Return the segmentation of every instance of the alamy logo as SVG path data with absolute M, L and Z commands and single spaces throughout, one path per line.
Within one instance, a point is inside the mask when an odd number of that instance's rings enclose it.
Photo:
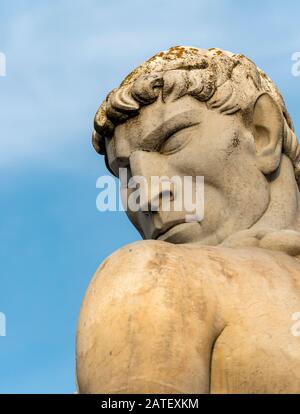
M 291 60 L 295 62 L 292 66 L 291 72 L 293 76 L 297 77 L 300 76 L 300 52 L 294 52 L 291 57 Z
M 0 75 L 1 77 L 5 77 L 6 75 L 6 58 L 5 54 L 0 52 Z
M 147 179 L 143 176 L 136 176 L 128 177 L 128 173 L 126 168 L 119 168 L 119 185 L 112 176 L 102 176 L 97 179 L 96 187 L 101 190 L 96 200 L 97 209 L 102 212 L 107 211 L 129 211 L 133 212 L 142 211 L 154 212 L 157 211 L 183 211 L 186 213 L 185 218 L 185 222 L 201 221 L 204 216 L 204 176 L 198 176 L 197 177 L 187 176 L 182 177 L 178 176 L 169 177 L 167 176 L 152 176 Z M 119 200 L 117 194 L 120 194 Z
M 291 331 L 292 335 L 296 337 L 300 336 L 300 312 L 296 312 L 292 314 L 292 318 L 290 318 L 294 321 L 296 321 L 291 327 Z
M 2 312 L 0 312 L 0 337 L 2 336 L 6 336 L 6 317 L 4 313 Z

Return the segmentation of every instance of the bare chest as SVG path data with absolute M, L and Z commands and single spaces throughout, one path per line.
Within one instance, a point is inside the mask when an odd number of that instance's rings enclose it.
M 294 302 L 295 296 L 291 299 L 291 303 L 284 307 L 282 303 L 267 303 L 263 306 L 258 306 L 258 309 L 249 309 L 236 317 L 232 324 L 227 325 L 214 344 L 211 367 L 211 393 L 300 393 L 300 298 L 298 302 L 298 312 Z

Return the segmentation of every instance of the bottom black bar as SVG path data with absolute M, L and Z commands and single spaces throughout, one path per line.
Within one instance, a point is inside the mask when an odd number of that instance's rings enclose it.
M 261 394 L 255 395 L 179 395 L 172 394 L 168 395 L 161 394 L 157 395 L 128 394 L 106 395 L 81 395 L 77 394 L 71 395 L 57 394 L 53 395 L 45 394 L 30 395 L 20 394 L 8 394 L 4 395 L 0 395 L 0 409 L 6 406 L 10 409 L 16 407 L 23 409 L 26 407 L 36 407 L 40 410 L 45 409 L 69 408 L 83 409 L 85 410 L 90 408 L 94 410 L 121 409 L 131 413 L 141 409 L 192 409 L 203 410 L 215 408 L 220 406 L 222 410 L 227 402 L 230 408 L 240 407 L 249 409 L 257 407 L 267 403 L 269 408 L 273 402 L 277 409 L 282 408 L 287 409 L 290 404 L 300 403 L 299 395 L 265 395 Z

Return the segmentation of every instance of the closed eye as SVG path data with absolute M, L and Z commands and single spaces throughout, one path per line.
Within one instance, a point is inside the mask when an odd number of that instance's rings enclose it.
M 192 137 L 192 133 L 194 130 L 199 124 L 200 123 L 196 123 L 196 124 L 185 127 L 177 131 L 166 138 L 160 147 L 160 153 L 167 155 L 169 155 L 181 150 L 181 149 L 186 146 Z

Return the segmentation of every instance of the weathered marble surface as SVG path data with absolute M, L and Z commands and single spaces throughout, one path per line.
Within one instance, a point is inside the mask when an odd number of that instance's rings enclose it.
M 185 211 L 128 212 L 128 216 L 145 240 L 123 247 L 103 262 L 91 282 L 82 305 L 77 332 L 77 377 L 79 393 L 300 393 L 300 337 L 292 334 L 293 314 L 300 311 L 299 161 L 300 151 L 291 121 L 282 98 L 271 80 L 246 57 L 217 49 L 206 50 L 187 47 L 176 47 L 160 53 L 137 68 L 109 95 L 96 114 L 93 141 L 94 148 L 106 157 L 108 167 L 116 176 L 120 167 L 126 167 L 131 175 L 141 175 L 150 180 L 152 175 L 204 176 L 205 216 L 201 222 L 185 223 Z

